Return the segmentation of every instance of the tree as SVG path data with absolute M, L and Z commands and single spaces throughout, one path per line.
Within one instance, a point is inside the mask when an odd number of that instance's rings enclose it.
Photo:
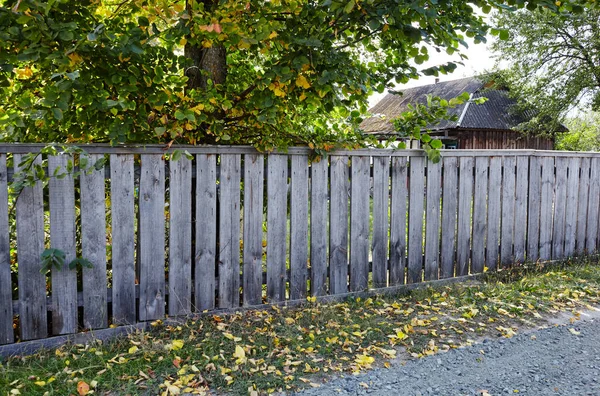
M 428 59 L 430 51 L 460 52 L 465 36 L 484 42 L 489 29 L 474 5 L 489 13 L 493 6 L 511 9 L 524 6 L 558 8 L 551 0 L 473 0 L 469 2 L 416 0 L 408 3 L 391 0 L 262 0 L 258 1 L 208 0 L 169 1 L 163 0 L 75 1 L 0 0 L 0 92 L 5 99 L 0 104 L 0 138 L 5 141 L 220 143 L 249 143 L 262 148 L 285 147 L 290 144 L 307 143 L 316 148 L 328 149 L 340 144 L 351 147 L 364 141 L 356 127 L 366 111 L 366 99 L 373 90 L 382 91 L 391 81 L 404 82 L 420 74 L 450 73 L 457 66 L 453 62 L 420 71 L 415 66 Z
M 557 150 L 578 151 L 600 151 L 600 113 L 595 112 L 591 112 L 580 116 L 568 119 L 564 122 L 569 131 L 557 134 L 556 139 L 555 146 Z
M 520 100 L 521 110 L 535 109 L 536 115 L 522 128 L 534 132 L 552 132 L 559 130 L 568 113 L 575 108 L 600 110 L 600 9 L 590 8 L 582 13 L 562 12 L 557 13 L 546 9 L 540 8 L 528 14 L 522 11 L 513 13 L 499 12 L 494 15 L 492 23 L 498 28 L 506 29 L 510 34 L 509 40 L 496 40 L 491 47 L 497 53 L 500 67 L 505 63 L 511 65 L 501 73 L 501 81 L 508 86 L 513 96 Z

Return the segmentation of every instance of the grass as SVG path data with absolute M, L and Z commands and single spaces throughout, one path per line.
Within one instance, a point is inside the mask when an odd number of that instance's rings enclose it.
M 176 394 L 185 392 L 202 394 L 208 390 L 255 395 L 319 385 L 330 375 L 351 375 L 376 365 L 388 367 L 398 357 L 415 358 L 470 344 L 483 337 L 510 337 L 523 329 L 543 324 L 548 316 L 567 311 L 573 312 L 573 320 L 578 319 L 578 311 L 598 304 L 600 300 L 600 267 L 596 263 L 579 262 L 548 267 L 538 266 L 521 267 L 488 275 L 485 283 L 430 289 L 420 289 L 403 296 L 354 299 L 341 303 L 323 305 L 309 301 L 301 308 L 259 310 L 223 316 L 206 315 L 174 326 L 156 322 L 150 331 L 136 333 L 105 344 L 98 342 L 88 345 L 68 345 L 26 357 L 16 357 L 0 361 L 0 395 L 15 394 L 29 395 L 126 394 Z

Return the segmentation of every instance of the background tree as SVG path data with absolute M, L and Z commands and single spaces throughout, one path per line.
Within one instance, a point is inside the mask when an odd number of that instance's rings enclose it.
M 522 128 L 534 132 L 553 132 L 557 130 L 569 112 L 574 108 L 600 110 L 600 9 L 590 8 L 581 13 L 574 13 L 564 8 L 559 13 L 543 8 L 539 8 L 532 12 L 499 12 L 494 15 L 492 24 L 509 32 L 508 40 L 496 40 L 492 46 L 498 57 L 499 68 L 509 65 L 500 75 L 501 82 L 509 87 L 512 96 L 520 100 L 521 110 L 535 109 L 536 115 Z
M 565 125 L 569 131 L 562 133 L 556 135 L 555 147 L 559 150 L 576 151 L 600 151 L 600 113 L 596 112 L 590 112 L 583 115 L 565 119 Z

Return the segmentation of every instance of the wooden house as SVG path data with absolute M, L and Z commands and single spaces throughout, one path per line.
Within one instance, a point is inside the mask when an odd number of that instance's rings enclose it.
M 548 137 L 527 136 L 513 128 L 528 120 L 528 113 L 517 113 L 512 109 L 517 102 L 509 97 L 507 91 L 485 83 L 474 76 L 451 81 L 436 83 L 389 93 L 370 110 L 372 116 L 362 122 L 361 128 L 365 133 L 377 135 L 381 140 L 386 140 L 395 133 L 392 120 L 407 110 L 407 104 L 426 103 L 426 95 L 438 96 L 448 101 L 466 91 L 472 98 L 485 97 L 489 99 L 483 104 L 465 103 L 449 110 L 449 113 L 457 115 L 457 121 L 442 121 L 438 124 L 427 126 L 432 137 L 441 139 L 446 149 L 527 149 L 553 150 L 554 140 Z

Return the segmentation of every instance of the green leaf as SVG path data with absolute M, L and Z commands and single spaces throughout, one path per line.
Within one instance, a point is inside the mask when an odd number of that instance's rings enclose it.
M 508 40 L 510 36 L 508 31 L 506 30 L 500 30 L 499 33 L 499 38 L 502 40 Z
M 166 131 L 166 127 L 157 127 L 154 129 L 157 136 L 159 137 L 163 135 Z
M 63 113 L 61 109 L 57 108 L 52 108 L 52 112 L 55 119 L 60 121 L 61 120 L 63 119 Z
M 435 149 L 441 149 L 443 145 L 441 140 L 437 139 L 433 139 L 430 143 L 431 147 Z

